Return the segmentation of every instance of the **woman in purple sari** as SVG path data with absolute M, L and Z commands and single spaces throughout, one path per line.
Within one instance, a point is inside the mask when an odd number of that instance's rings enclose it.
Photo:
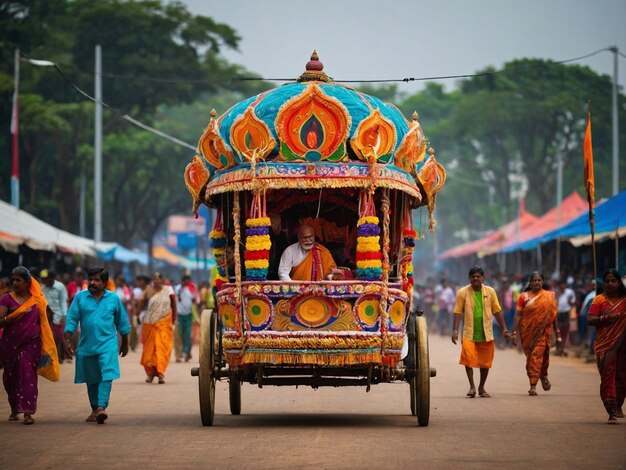
M 0 327 L 4 329 L 0 342 L 0 367 L 4 367 L 3 382 L 11 409 L 9 421 L 19 421 L 18 413 L 24 413 L 23 425 L 34 424 L 32 416 L 36 410 L 38 394 L 37 375 L 39 374 L 53 381 L 59 381 L 59 365 L 53 338 L 46 314 L 46 302 L 39 285 L 26 268 L 20 266 L 13 270 L 11 276 L 12 291 L 0 297 Z

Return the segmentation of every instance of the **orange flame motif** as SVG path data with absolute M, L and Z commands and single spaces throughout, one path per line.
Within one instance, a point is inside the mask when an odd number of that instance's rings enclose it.
M 381 114 L 380 110 L 376 109 L 366 118 L 359 125 L 354 136 L 350 141 L 350 145 L 361 160 L 368 161 L 376 160 L 383 163 L 387 163 L 391 157 L 397 140 L 397 136 L 395 128 L 392 122 Z
M 201 194 L 204 187 L 210 178 L 210 174 L 202 162 L 199 156 L 195 155 L 191 163 L 186 166 L 184 175 L 186 187 L 192 196 L 194 214 L 201 203 Z
M 253 158 L 262 160 L 266 158 L 274 148 L 276 144 L 267 125 L 255 115 L 252 105 L 244 113 L 235 120 L 231 128 L 230 135 L 230 141 L 235 151 L 249 161 Z
M 436 224 L 433 214 L 434 213 L 437 193 L 441 190 L 445 183 L 446 177 L 445 169 L 436 161 L 433 150 L 430 148 L 428 152 L 430 156 L 418 173 L 417 177 L 427 197 L 427 203 L 429 214 L 429 229 L 433 230 Z
M 214 108 L 211 112 L 211 119 L 199 141 L 198 148 L 208 163 L 218 169 L 223 169 L 232 167 L 235 163 L 233 153 L 229 146 L 223 140 L 219 132 L 219 123 L 215 118 L 217 114 Z
M 325 160 L 337 162 L 346 158 L 345 140 L 351 125 L 351 119 L 347 110 L 341 102 L 335 98 L 326 95 L 318 85 L 310 81 L 302 92 L 284 103 L 281 107 L 275 120 L 276 130 L 280 143 L 280 154 L 282 159 L 287 161 L 318 160 Z

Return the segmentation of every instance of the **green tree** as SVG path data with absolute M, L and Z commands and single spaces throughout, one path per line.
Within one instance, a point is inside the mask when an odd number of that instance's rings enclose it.
M 521 59 L 506 64 L 500 73 L 490 68 L 480 71 L 490 73 L 460 82 L 459 91 L 444 93 L 440 86 L 428 85 L 426 90 L 407 99 L 401 106 L 406 115 L 413 108 L 418 110 L 425 133 L 435 147 L 438 160 L 444 164 L 448 173 L 448 181 L 438 200 L 438 220 L 446 235 L 468 227 L 478 232 L 495 228 L 515 218 L 518 208 L 518 198 L 512 198 L 515 177 L 527 180 L 529 190 L 526 196 L 526 207 L 533 213 L 542 214 L 556 204 L 556 162 L 561 157 L 564 165 L 564 197 L 575 189 L 584 194 L 582 178 L 583 171 L 582 144 L 586 119 L 587 101 L 591 99 L 593 110 L 593 136 L 596 176 L 597 198 L 610 196 L 611 163 L 611 79 L 578 65 L 565 65 L 543 60 Z M 620 122 L 625 120 L 624 96 L 620 95 Z M 626 167 L 622 165 L 620 179 L 624 181 Z M 429 104 L 427 95 L 437 97 Z M 623 143 L 626 137 L 622 131 L 620 136 Z
M 94 45 L 101 44 L 103 54 L 103 100 L 144 123 L 164 130 L 169 129 L 180 139 L 195 144 L 209 119 L 209 107 L 199 116 L 194 108 L 185 110 L 185 103 L 210 101 L 210 96 L 225 95 L 215 100 L 229 106 L 243 93 L 250 94 L 269 87 L 259 82 L 238 80 L 241 75 L 251 76 L 242 66 L 227 63 L 219 54 L 223 48 L 236 48 L 240 38 L 234 30 L 207 17 L 191 15 L 181 2 L 138 1 L 31 0 L 5 2 L 0 5 L 0 93 L 2 122 L 9 122 L 13 89 L 13 51 L 17 48 L 27 56 L 55 61 L 70 80 L 88 93 L 93 89 Z M 76 231 L 81 174 L 90 182 L 86 194 L 93 195 L 93 105 L 71 88 L 50 68 L 40 68 L 24 63 L 21 68 L 20 91 L 20 150 L 23 207 L 66 230 Z M 104 108 L 104 238 L 128 243 L 150 231 L 156 214 L 161 218 L 188 206 L 188 196 L 182 180 L 182 171 L 193 153 L 138 129 Z M 0 137 L 0 147 L 10 156 L 10 135 L 3 133 Z M 141 198 L 133 199 L 133 189 L 136 185 L 152 204 L 148 207 Z M 177 122 L 168 124 L 164 110 L 173 110 Z M 0 163 L 2 174 L 9 175 L 10 162 L 5 159 Z M 0 185 L 0 196 L 8 200 L 7 185 Z M 154 205 L 160 194 L 168 204 Z M 88 219 L 94 209 L 88 196 Z M 151 172 L 149 188 L 145 184 L 147 171 Z M 185 205 L 174 195 L 177 190 Z M 177 175 L 173 185 L 172 174 Z

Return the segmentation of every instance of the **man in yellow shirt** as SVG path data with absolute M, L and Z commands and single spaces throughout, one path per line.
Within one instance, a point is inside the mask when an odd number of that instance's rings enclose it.
M 469 276 L 470 284 L 460 289 L 457 295 L 454 311 L 454 324 L 451 339 L 453 343 L 457 345 L 459 324 L 462 316 L 464 323 L 462 337 L 462 349 L 459 363 L 465 366 L 470 388 L 466 396 L 471 398 L 475 397 L 477 392 L 474 382 L 473 368 L 480 368 L 480 382 L 478 388 L 479 397 L 489 398 L 490 394 L 485 391 L 485 383 L 492 364 L 495 350 L 492 322 L 494 315 L 508 343 L 511 334 L 506 328 L 496 292 L 493 288 L 483 285 L 484 273 L 481 267 L 475 266 L 469 270 Z

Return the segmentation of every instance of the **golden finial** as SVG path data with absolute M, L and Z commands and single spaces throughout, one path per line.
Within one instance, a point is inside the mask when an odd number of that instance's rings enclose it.
M 332 81 L 323 70 L 324 67 L 322 62 L 319 61 L 319 57 L 316 50 L 314 50 L 311 55 L 309 61 L 306 65 L 306 69 L 297 80 L 298 82 L 317 81 L 329 82 Z

